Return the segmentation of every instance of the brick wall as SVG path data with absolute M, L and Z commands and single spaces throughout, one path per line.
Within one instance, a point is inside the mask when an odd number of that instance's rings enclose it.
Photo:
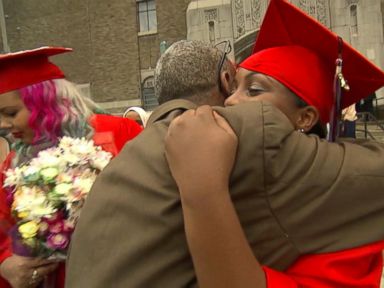
M 157 20 L 158 25 L 156 34 L 139 36 L 140 58 L 140 65 L 141 69 L 154 68 L 160 55 L 159 46 L 160 48 L 160 42 L 166 41 L 168 45 L 182 39 L 186 39 L 187 30 L 186 23 L 186 12 L 188 5 L 191 0 L 179 0 L 175 1 L 163 0 L 156 0 Z
M 188 5 L 192 0 L 176 0 L 172 1 L 166 0 L 157 0 L 156 3 L 157 7 L 158 27 L 158 33 L 159 43 L 165 40 L 169 44 L 182 39 L 186 39 L 187 32 L 186 19 L 186 12 Z
M 186 37 L 186 10 L 190 0 L 179 0 L 175 1 L 163 0 L 156 0 L 158 27 L 156 34 L 138 36 L 136 9 L 136 0 L 51 0 L 47 1 L 37 0 L 3 0 L 9 46 L 14 51 L 34 48 L 45 45 L 52 45 L 72 47 L 75 52 L 52 58 L 65 72 L 69 80 L 78 83 L 91 83 L 91 97 L 98 102 L 115 102 L 112 110 L 116 112 L 123 111 L 127 103 L 140 103 L 140 92 L 141 70 L 155 67 L 159 54 L 159 43 L 165 40 L 169 44 Z
M 66 74 L 68 79 L 77 83 L 91 83 L 91 92 L 93 99 L 99 102 L 135 99 L 139 98 L 139 67 L 138 48 L 136 28 L 136 3 L 132 1 L 52 0 L 47 1 L 35 0 L 4 0 L 4 11 L 6 15 L 7 30 L 9 45 L 12 51 L 34 48 L 43 45 L 60 45 L 74 48 L 74 53 L 54 57 L 53 61 L 62 67 Z

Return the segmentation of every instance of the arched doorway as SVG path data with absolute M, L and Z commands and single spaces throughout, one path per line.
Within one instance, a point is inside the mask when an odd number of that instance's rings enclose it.
M 158 106 L 158 101 L 155 95 L 154 84 L 154 76 L 152 75 L 147 77 L 143 80 L 141 89 L 142 93 L 143 109 L 147 111 L 151 111 L 152 110 Z

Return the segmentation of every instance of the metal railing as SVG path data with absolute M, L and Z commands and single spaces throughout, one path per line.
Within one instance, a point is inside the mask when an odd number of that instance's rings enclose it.
M 363 132 L 366 139 L 370 138 L 376 140 L 376 139 L 373 135 L 368 129 L 368 125 L 372 125 L 372 124 L 378 127 L 383 133 L 384 136 L 384 124 L 377 119 L 371 112 L 358 112 L 357 115 L 358 118 L 357 122 L 359 123 L 363 123 L 364 130 L 356 128 L 356 131 Z
M 375 104 L 375 110 L 378 110 L 379 104 L 378 106 L 378 101 L 381 100 L 383 100 L 384 98 L 384 97 L 375 97 L 373 100 Z

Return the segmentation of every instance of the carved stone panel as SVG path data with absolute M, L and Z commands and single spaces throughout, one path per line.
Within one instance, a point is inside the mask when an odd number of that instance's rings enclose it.
M 234 20 L 235 24 L 235 31 L 234 31 L 236 36 L 235 37 L 237 38 L 244 34 L 245 32 L 245 24 L 244 5 L 243 0 L 234 0 L 234 4 L 235 18 Z
M 213 21 L 217 21 L 218 15 L 218 10 L 216 9 L 207 9 L 209 10 L 204 10 L 205 22 Z
M 305 0 L 299 0 L 299 5 L 298 5 L 300 9 L 308 13 L 308 4 L 307 2 L 309 1 Z
M 359 0 L 347 0 L 346 2 L 347 6 L 351 5 L 352 4 L 359 4 Z
M 252 27 L 256 28 L 260 27 L 262 15 L 262 1 L 258 0 L 251 0 L 251 8 L 252 14 L 251 12 L 252 20 Z
M 330 11 L 329 2 L 325 0 L 317 0 L 317 4 L 316 8 L 317 12 L 317 19 L 324 25 L 328 27 L 330 27 Z
M 299 8 L 307 13 L 307 14 L 316 19 L 323 24 L 329 28 L 330 24 L 329 5 L 328 0 L 299 0 L 298 5 Z M 352 1 L 359 1 L 357 0 L 349 0 Z
M 309 15 L 310 15 L 315 18 L 317 18 L 317 14 L 316 3 L 318 1 L 314 0 L 310 0 L 308 4 L 308 11 Z

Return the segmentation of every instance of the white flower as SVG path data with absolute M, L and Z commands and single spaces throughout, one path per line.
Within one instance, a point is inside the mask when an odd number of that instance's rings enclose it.
M 38 155 L 39 161 L 41 163 L 41 167 L 43 168 L 48 167 L 55 167 L 59 166 L 60 162 L 60 158 L 55 155 L 55 151 L 51 150 L 49 151 L 43 150 L 45 151 L 41 151 Z
M 96 149 L 93 143 L 93 141 L 87 141 L 83 139 L 77 139 L 76 143 L 71 147 L 71 152 L 75 153 L 76 154 L 80 157 L 88 156 L 89 155 L 95 153 Z
M 95 177 L 91 177 L 87 178 L 79 178 L 75 179 L 74 184 L 73 184 L 75 188 L 79 189 L 81 192 L 81 194 L 87 194 L 90 190 L 92 186 L 95 179 Z
M 58 169 L 53 167 L 49 167 L 41 170 L 40 173 L 44 181 L 52 181 L 59 173 Z
M 22 169 L 18 167 L 14 168 L 16 169 L 8 169 L 5 173 L 4 187 L 8 187 L 15 186 L 21 182 L 23 177 L 22 174 Z
M 70 172 L 72 171 L 67 171 L 69 172 L 64 172 L 59 174 L 56 179 L 56 183 L 71 183 L 73 178 L 72 174 Z
M 60 140 L 59 147 L 60 148 L 67 149 L 73 145 L 74 139 L 70 137 L 66 136 L 65 136 Z
M 23 172 L 23 174 L 24 176 L 28 176 L 39 173 L 40 169 L 37 167 L 33 166 L 28 166 Z
M 56 210 L 53 206 L 48 203 L 48 199 L 43 191 L 36 187 L 21 186 L 16 192 L 12 206 L 13 209 L 18 212 L 26 212 L 29 219 L 38 219 L 46 215 L 49 215 L 55 212 Z
M 68 165 L 72 166 L 78 164 L 80 162 L 81 158 L 78 157 L 78 155 L 66 152 L 62 156 L 62 160 L 66 161 L 68 164 Z
M 101 171 L 102 170 L 103 170 L 110 161 L 112 157 L 112 154 L 108 152 L 101 150 L 102 151 L 97 151 L 96 155 L 90 160 L 92 167 L 97 169 Z
M 65 195 L 69 194 L 69 193 L 72 188 L 72 184 L 66 183 L 61 183 L 57 185 L 56 186 L 54 189 L 57 194 Z
M 34 166 L 28 166 L 23 170 L 23 174 L 25 182 L 33 182 L 38 180 L 40 176 L 39 171 L 40 173 L 40 169 L 38 167 Z
M 30 211 L 30 215 L 31 219 L 39 219 L 43 217 L 45 217 L 49 215 L 53 215 L 57 210 L 55 207 L 50 204 L 45 204 L 47 205 L 42 205 L 34 207 L 34 209 Z

